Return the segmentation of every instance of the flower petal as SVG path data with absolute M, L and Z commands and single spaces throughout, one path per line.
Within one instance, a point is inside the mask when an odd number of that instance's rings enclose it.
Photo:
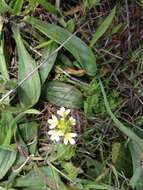
M 71 139 L 69 139 L 70 144 L 74 145 L 76 142 L 72 137 Z
M 64 144 L 67 145 L 68 143 L 68 139 L 65 138 L 64 140 Z
M 54 130 L 51 130 L 47 132 L 49 133 L 47 134 L 52 135 L 54 132 Z
M 67 110 L 63 107 L 61 107 L 60 110 L 57 110 L 57 114 L 63 117 L 65 117 L 70 113 L 70 109 L 67 109 Z
M 56 136 L 55 141 L 58 142 L 60 141 L 60 137 L 58 136 Z
M 76 119 L 75 119 L 71 116 L 69 119 L 71 123 L 71 125 L 75 125 L 76 123 Z
M 76 137 L 77 135 L 77 133 L 70 133 L 70 137 Z
M 49 127 L 49 129 L 53 129 L 57 126 L 51 124 Z
M 48 121 L 49 124 L 52 124 L 53 122 L 52 118 L 51 120 L 50 118 Z
M 67 109 L 65 112 L 67 117 L 68 114 L 69 116 L 70 110 L 70 109 Z

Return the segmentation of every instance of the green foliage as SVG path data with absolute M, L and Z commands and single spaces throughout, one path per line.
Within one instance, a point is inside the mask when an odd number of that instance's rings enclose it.
M 94 76 L 96 73 L 96 62 L 95 57 L 93 53 L 84 42 L 79 39 L 78 37 L 74 36 L 68 42 L 64 44 L 64 46 L 77 60 L 86 71 L 88 75 Z M 61 44 L 69 38 L 71 37 L 71 33 L 64 29 L 54 24 L 51 24 L 47 22 L 43 22 L 37 19 L 30 17 L 26 17 L 25 20 L 27 22 L 37 29 L 42 33 L 53 40 L 60 44 Z
M 1 0 L 0 13 L 0 14 L 3 13 L 8 12 L 12 12 L 12 10 L 10 6 L 8 6 L 8 4 L 3 0 Z
M 93 8 L 91 7 L 95 6 L 99 4 L 101 0 L 84 0 L 83 3 L 83 5 L 85 10 L 88 9 Z
M 16 155 L 17 153 L 15 149 L 11 147 L 0 146 L 0 180 L 5 176 L 8 171 L 12 166 L 16 158 Z
M 101 92 L 102 92 L 104 99 L 104 103 L 107 110 L 107 112 L 110 116 L 118 128 L 131 139 L 135 141 L 137 143 L 142 150 L 143 148 L 143 140 L 137 135 L 129 128 L 120 122 L 112 112 L 106 96 L 102 82 L 100 80 L 99 84 L 100 83 Z
M 116 190 L 143 189 L 143 184 L 142 180 L 143 176 L 142 162 L 143 158 L 142 154 L 143 150 L 142 129 L 142 108 L 136 108 L 142 100 L 142 88 L 140 76 L 142 73 L 142 55 L 141 46 L 137 50 L 132 39 L 131 47 L 136 49 L 132 54 L 132 60 L 121 54 L 120 45 L 127 36 L 128 32 L 124 37 L 126 22 L 121 23 L 125 16 L 124 13 L 121 18 L 117 16 L 114 25 L 113 21 L 115 14 L 119 15 L 127 6 L 118 11 L 114 3 L 98 0 L 85 0 L 78 4 L 74 1 L 68 1 L 57 7 L 58 0 L 54 6 L 54 1 L 38 0 L 11 0 L 0 0 L 0 98 L 6 97 L 0 104 L 0 190 L 14 190 L 18 189 L 29 190 L 90 190 L 97 189 Z M 58 106 L 71 108 L 70 116 L 76 119 L 76 125 L 72 126 L 73 132 L 77 133 L 77 144 L 73 145 L 65 145 L 60 141 L 51 143 L 50 138 L 48 133 L 50 129 L 49 123 L 49 118 L 53 115 L 60 116 L 57 114 Z M 136 93 L 133 99 L 126 101 L 116 89 L 121 90 L 122 82 L 122 76 L 128 79 L 126 86 L 134 84 L 133 89 L 133 94 Z M 134 9 L 129 14 L 131 18 L 129 32 L 135 29 L 134 18 L 141 14 L 139 10 Z M 92 47 L 104 36 L 99 48 L 97 43 L 97 49 Z M 134 113 L 130 116 L 130 109 L 125 107 L 130 103 Z M 112 22 L 111 32 L 106 40 L 106 33 L 111 25 Z M 102 68 L 107 68 L 107 73 L 99 73 Z M 117 59 L 124 61 L 124 57 L 128 64 L 121 64 Z M 106 94 L 102 83 L 97 76 L 101 77 L 105 85 Z M 105 12 L 110 11 L 109 15 L 104 19 Z M 134 71 L 126 72 L 132 67 L 134 67 Z M 117 118 L 122 119 L 128 123 L 125 124 Z M 94 22 L 98 27 L 95 33 Z M 115 6 L 111 11 L 107 8 Z M 76 29 L 79 33 L 72 34 Z M 83 39 L 91 45 L 86 45 Z M 98 65 L 98 71 L 96 65 L 96 58 Z M 137 69 L 135 69 L 137 61 L 138 65 Z M 117 80 L 114 84 L 114 76 Z M 134 128 L 129 127 L 130 123 Z M 136 29 L 141 30 L 141 26 Z M 118 133 L 119 128 L 122 133 Z M 130 36 L 134 39 L 134 35 Z M 59 67 L 62 68 L 60 72 Z
M 116 12 L 116 7 L 114 7 L 111 11 L 111 12 L 107 17 L 98 28 L 94 35 L 93 35 L 92 39 L 90 43 L 90 47 L 93 47 L 94 45 L 101 36 L 106 32 L 110 25 L 113 20 L 114 17 Z
M 22 8 L 23 4 L 23 0 L 15 0 L 15 3 L 13 7 L 13 13 L 17 15 L 21 13 Z
M 2 33 L 3 23 L 4 22 L 2 16 L 0 16 L 0 72 L 4 77 L 4 78 L 8 80 L 9 78 L 7 67 L 5 58 L 4 53 L 3 47 L 4 43 L 3 37 Z
M 57 16 L 61 15 L 60 14 L 60 11 L 56 8 L 58 7 L 56 7 L 50 3 L 48 2 L 46 1 L 48 0 L 37 0 L 37 2 L 41 4 L 47 11 Z
M 40 79 L 38 71 L 35 71 L 23 84 L 19 89 L 19 96 L 20 102 L 22 107 L 30 107 L 37 103 L 37 102 L 39 99 L 41 91 L 41 86 Z M 18 54 L 19 58 L 18 62 L 19 66 L 18 71 L 18 77 L 19 81 L 21 81 L 26 77 L 27 77 L 29 73 L 33 71 L 36 67 L 36 63 L 31 56 L 27 51 L 23 44 L 22 39 L 19 32 L 18 28 L 14 27 L 13 30 L 14 37 L 16 41 L 16 43 L 18 50 Z
M 44 84 L 44 83 L 53 67 L 57 56 L 57 53 L 56 53 L 49 59 L 48 58 L 50 54 L 54 51 L 55 51 L 58 46 L 54 41 L 53 43 L 52 43 L 48 45 L 43 49 L 43 53 L 42 54 L 43 60 L 44 60 L 48 59 L 49 60 L 45 61 L 45 64 L 44 64 L 40 67 L 39 72 L 41 80 L 41 83 Z
M 49 83 L 45 84 L 43 91 L 43 95 L 46 99 L 55 104 L 62 107 L 62 106 L 72 108 L 80 108 L 82 104 L 82 95 L 81 93 L 76 87 L 66 83 L 57 81 L 53 81 L 51 82 L 47 82 Z
M 98 114 L 102 114 L 103 116 L 107 115 L 103 100 L 102 101 L 101 94 L 101 93 L 98 81 L 95 79 L 93 79 L 88 86 L 89 87 L 84 88 L 84 94 L 85 98 L 84 105 L 84 112 L 87 117 L 91 117 L 92 116 L 96 113 Z M 121 101 L 119 97 L 119 95 L 117 91 L 111 91 L 113 92 L 109 92 L 107 96 L 109 101 L 111 110 L 114 110 L 120 105 Z
M 141 190 L 143 187 L 143 171 L 142 167 L 143 153 L 143 149 L 140 148 L 135 142 L 136 141 L 130 141 L 129 144 L 129 146 L 132 158 L 133 166 L 133 175 L 131 179 L 130 180 L 130 184 L 132 188 L 136 188 L 137 190 Z

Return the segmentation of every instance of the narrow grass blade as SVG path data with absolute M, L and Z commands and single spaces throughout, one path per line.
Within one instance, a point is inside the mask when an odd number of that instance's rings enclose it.
M 3 43 L 2 31 L 3 25 L 3 19 L 1 15 L 0 18 L 0 72 L 4 77 L 7 81 L 9 78 L 8 72 L 6 64 L 5 55 L 4 57 Z
M 13 8 L 13 13 L 17 15 L 20 13 L 23 5 L 23 0 L 16 0 L 14 5 Z
M 8 4 L 3 0 L 1 0 L 0 3 L 0 13 L 11 12 L 12 12 L 12 8 L 11 10 L 10 6 L 8 6 Z
M 57 16 L 61 14 L 60 13 L 58 9 L 56 8 L 58 7 L 56 7 L 50 3 L 46 0 L 37 0 L 37 2 L 43 6 L 47 11 Z
M 34 71 L 36 72 L 26 80 L 19 89 L 18 94 L 19 92 L 19 96 L 20 102 L 22 107 L 27 107 L 29 108 L 36 104 L 39 99 L 41 91 L 41 84 L 39 75 L 38 71 Z M 36 64 L 35 60 L 31 57 L 24 46 L 22 39 L 20 35 L 19 29 L 17 27 L 13 27 L 13 32 L 17 47 L 18 51 L 18 58 L 19 56 L 18 63 L 18 80 L 21 81 L 32 71 L 36 68 Z
M 83 68 L 87 73 L 89 75 L 94 76 L 96 73 L 96 61 L 95 57 L 93 53 L 87 45 L 81 40 L 78 37 L 74 36 L 68 41 L 68 42 L 64 44 L 64 46 L 77 60 Z M 25 17 L 25 19 L 23 19 L 48 37 L 60 44 L 63 44 L 67 39 L 71 37 L 72 34 L 68 31 L 54 24 L 49 24 L 51 23 L 41 21 L 32 17 Z
M 103 94 L 104 101 L 107 112 L 116 125 L 119 129 L 120 130 L 131 139 L 134 140 L 143 150 L 143 140 L 138 136 L 130 129 L 120 122 L 116 117 L 111 110 L 110 106 L 108 102 L 104 88 L 102 83 L 100 79 L 99 82 L 102 94 Z
M 92 48 L 99 38 L 106 32 L 110 25 L 113 20 L 114 17 L 116 12 L 116 7 L 114 7 L 111 11 L 111 12 L 107 17 L 101 24 L 97 29 L 97 30 L 93 36 L 93 37 L 90 43 L 90 47 Z

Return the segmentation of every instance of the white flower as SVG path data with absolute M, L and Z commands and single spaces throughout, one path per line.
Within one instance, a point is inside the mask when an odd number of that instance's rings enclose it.
M 63 107 L 61 107 L 60 110 L 57 111 L 57 114 L 63 117 L 67 117 L 65 116 L 69 115 L 70 111 L 70 109 L 67 109 L 67 110 Z
M 60 137 L 64 135 L 62 131 L 60 130 L 51 130 L 47 133 L 52 137 L 49 138 L 53 141 L 59 142 L 60 141 Z
M 71 116 L 69 119 L 69 120 L 71 124 L 71 125 L 75 125 L 76 123 L 76 119 L 75 119 Z
M 52 119 L 49 119 L 48 122 L 50 124 L 49 128 L 52 129 L 56 127 L 58 123 L 58 120 L 56 116 L 54 115 L 52 115 Z
M 78 135 L 75 133 L 68 133 L 64 135 L 64 144 L 68 145 L 67 144 L 69 143 L 73 145 L 75 144 L 75 141 L 73 137 L 76 137 Z

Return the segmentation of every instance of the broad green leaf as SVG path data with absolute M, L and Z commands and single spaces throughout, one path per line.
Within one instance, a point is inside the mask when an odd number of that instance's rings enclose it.
M 14 5 L 13 8 L 13 13 L 17 15 L 20 14 L 23 4 L 23 0 L 16 0 Z
M 93 47 L 94 45 L 101 36 L 106 32 L 110 25 L 113 20 L 114 17 L 116 12 L 116 7 L 114 7 L 111 11 L 111 12 L 107 17 L 101 24 L 97 29 L 97 30 L 93 36 L 93 37 L 90 43 L 90 47 Z
M 41 86 L 39 74 L 37 70 L 31 76 L 27 78 L 23 84 L 19 87 L 18 92 L 20 102 L 22 107 L 31 107 L 35 104 L 36 104 L 39 99 L 41 91 Z M 34 59 L 30 56 L 28 52 L 24 46 L 20 33 L 17 27 L 13 27 L 13 32 L 17 47 L 18 51 L 18 78 L 19 82 L 23 80 L 24 78 L 28 76 L 29 73 L 33 71 L 36 67 L 36 63 Z
M 58 106 L 65 107 L 73 108 L 77 108 L 81 107 L 82 101 L 82 97 L 81 93 L 76 87 L 66 83 L 57 81 L 53 81 L 45 84 L 43 88 L 43 97 L 52 103 Z
M 96 178 L 102 174 L 104 169 L 104 166 L 98 161 L 87 156 L 86 159 L 87 174 L 88 175 L 92 177 Z
M 7 131 L 7 135 L 6 133 L 5 139 L 3 144 L 5 145 L 9 145 L 13 136 L 16 131 L 17 127 L 17 123 L 27 114 L 39 114 L 39 111 L 38 111 L 34 109 L 31 109 L 27 110 L 18 114 L 15 118 L 11 121 L 9 129 Z
M 22 139 L 28 146 L 27 146 L 30 153 L 31 154 L 35 154 L 36 152 L 37 143 L 38 129 L 38 124 L 35 122 L 30 122 L 22 124 L 18 127 L 19 134 L 21 135 Z
M 3 22 L 3 18 L 0 14 L 0 73 L 1 73 L 7 81 L 9 78 L 8 72 L 6 64 L 5 55 L 4 57 L 3 43 L 4 43 L 3 40 L 2 34 Z
M 137 135 L 136 134 L 136 133 L 131 130 L 131 129 L 127 127 L 118 120 L 111 110 L 110 106 L 108 102 L 104 88 L 102 83 L 100 79 L 99 82 L 102 94 L 103 94 L 104 102 L 107 112 L 116 125 L 119 129 L 120 130 L 131 139 L 135 141 L 139 146 L 139 147 L 143 149 L 143 140 Z
M 11 12 L 12 12 L 11 8 L 9 6 L 4 0 L 0 0 L 0 13 Z
M 60 11 L 58 10 L 56 6 L 53 5 L 46 0 L 38 0 L 36 1 L 44 7 L 42 8 L 44 8 L 49 12 L 57 16 L 61 15 L 60 14 Z
M 57 160 L 64 161 L 69 161 L 75 154 L 75 149 L 74 147 L 65 145 L 66 144 L 58 143 L 60 144 L 50 145 L 49 148 L 49 152 L 46 160 L 49 164 L 49 161 L 51 164 L 51 162 L 56 164 Z
M 68 42 L 64 44 L 64 46 L 75 58 L 80 64 L 87 73 L 89 75 L 94 76 L 96 73 L 96 61 L 95 57 L 93 53 L 90 49 L 82 40 L 75 36 L 72 36 L 71 40 L 70 38 L 72 34 L 68 31 L 54 24 L 49 24 L 51 23 L 41 21 L 37 19 L 30 17 L 25 17 L 25 21 L 27 22 L 44 34 L 48 37 L 60 44 L 63 44 L 68 38 L 69 40 Z
M 40 67 L 39 72 L 41 80 L 41 83 L 44 84 L 44 83 L 53 67 L 57 56 L 57 53 L 56 53 L 51 57 L 48 59 L 49 55 L 58 47 L 57 43 L 54 42 L 50 44 L 44 48 L 42 55 L 43 55 L 42 58 L 43 56 L 43 61 L 47 59 L 49 60 L 45 61 L 45 63 Z
M 133 166 L 133 175 L 131 179 L 130 180 L 130 184 L 133 189 L 142 190 L 143 188 L 143 164 L 142 166 L 143 160 L 143 149 L 141 149 L 135 141 L 129 141 L 129 148 L 131 153 Z
M 0 146 L 0 180 L 5 176 L 8 171 L 12 166 L 16 158 L 16 154 L 17 154 L 15 150 L 14 149 L 2 146 Z
M 120 172 L 124 173 L 125 176 L 130 178 L 132 175 L 132 167 L 131 156 L 128 146 L 124 143 L 115 142 L 114 144 L 113 142 L 111 155 L 112 157 L 112 162 L 113 162 L 115 167 L 118 172 Z
M 44 166 L 46 167 L 42 167 L 36 168 L 32 171 L 23 176 L 19 177 L 15 180 L 14 187 L 21 188 L 29 188 L 29 190 L 40 190 L 47 189 L 48 187 L 52 189 L 50 190 L 58 190 L 56 189 L 63 190 L 68 190 L 62 182 L 57 172 L 50 167 Z

